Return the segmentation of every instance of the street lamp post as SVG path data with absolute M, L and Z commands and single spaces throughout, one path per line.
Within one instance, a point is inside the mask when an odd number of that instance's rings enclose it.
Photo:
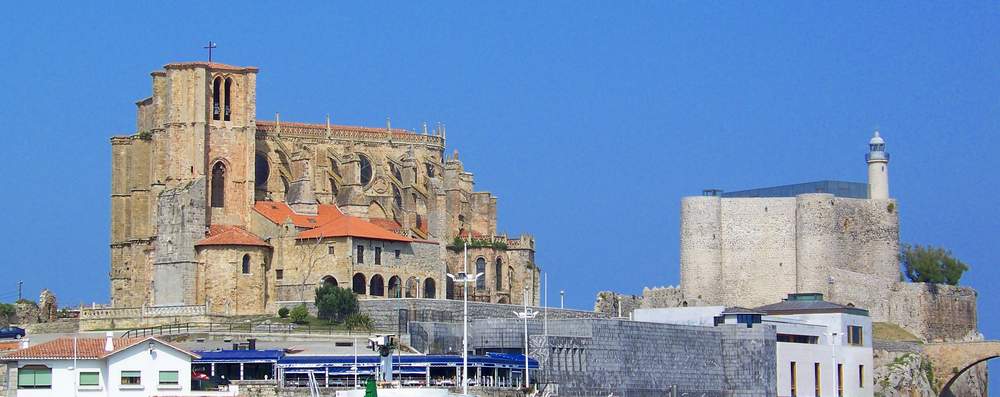
M 528 319 L 533 319 L 538 313 L 538 311 L 530 309 L 527 304 L 527 299 L 528 287 L 525 285 L 524 312 L 513 312 L 517 317 L 524 320 L 524 339 L 525 345 L 524 349 L 525 363 L 525 388 L 530 387 L 529 362 L 528 351 L 529 351 L 528 328 Z
M 563 309 L 564 307 L 564 302 L 565 290 L 560 290 L 560 309 Z
M 468 242 L 464 241 L 464 256 L 463 260 L 464 272 L 457 275 L 449 273 L 446 276 L 455 282 L 459 282 L 463 284 L 463 367 L 461 380 L 463 389 L 463 394 L 468 396 L 468 383 L 467 379 L 468 365 L 468 301 L 467 297 L 468 293 L 468 284 L 475 281 L 485 273 L 478 273 L 472 276 L 468 275 Z

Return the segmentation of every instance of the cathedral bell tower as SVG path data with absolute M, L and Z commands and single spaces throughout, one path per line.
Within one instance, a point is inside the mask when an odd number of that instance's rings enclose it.
M 866 155 L 866 161 L 868 165 L 868 182 L 869 198 L 874 199 L 885 200 L 889 199 L 888 174 L 888 164 L 890 156 L 885 150 L 885 143 L 884 139 L 880 137 L 879 132 L 875 131 L 874 135 L 869 142 L 869 151 Z
M 154 72 L 154 101 L 163 104 L 157 114 L 162 133 L 154 135 L 154 139 L 164 146 L 163 164 L 157 177 L 167 188 L 190 183 L 205 183 L 206 224 L 247 225 L 253 203 L 253 181 L 255 137 L 255 91 L 257 68 L 202 62 L 186 62 L 165 65 L 163 72 Z

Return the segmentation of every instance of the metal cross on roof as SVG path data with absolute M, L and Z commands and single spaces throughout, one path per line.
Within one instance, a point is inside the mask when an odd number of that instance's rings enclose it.
M 209 41 L 207 46 L 203 47 L 204 48 L 208 50 L 208 62 L 212 64 L 212 50 L 217 47 L 215 42 Z

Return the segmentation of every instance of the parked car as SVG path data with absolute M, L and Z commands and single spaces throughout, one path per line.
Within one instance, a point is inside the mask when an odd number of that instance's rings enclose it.
M 10 327 L 0 328 L 0 339 L 6 339 L 8 338 L 19 339 L 26 336 L 26 331 L 20 327 L 8 326 Z

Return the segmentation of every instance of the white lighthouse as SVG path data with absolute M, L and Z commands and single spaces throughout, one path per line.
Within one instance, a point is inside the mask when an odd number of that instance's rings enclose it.
M 890 156 L 885 151 L 885 140 L 879 136 L 879 132 L 875 131 L 874 135 L 869 142 L 869 151 L 866 155 L 866 159 L 868 166 L 868 174 L 869 198 L 882 200 L 889 199 L 888 174 L 888 164 Z

